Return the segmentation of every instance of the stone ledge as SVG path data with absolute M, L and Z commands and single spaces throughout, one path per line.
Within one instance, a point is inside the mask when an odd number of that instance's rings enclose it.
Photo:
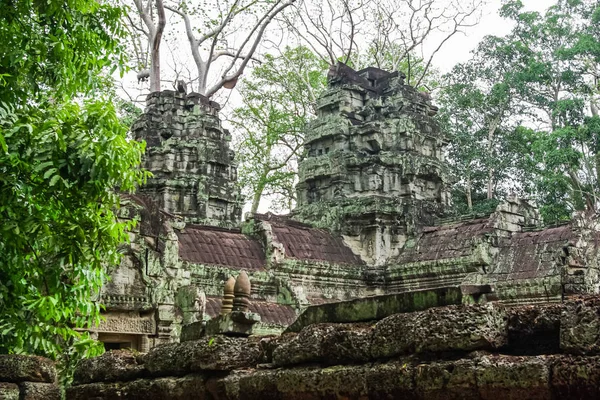
M 564 399 L 600 398 L 600 344 L 597 333 L 600 325 L 600 297 L 571 298 L 562 304 L 509 307 L 494 305 L 449 306 L 390 316 L 376 323 L 313 324 L 300 331 L 270 338 L 246 338 L 219 336 L 177 344 L 162 345 L 141 357 L 104 355 L 104 359 L 81 364 L 78 368 L 104 368 L 104 371 L 77 371 L 77 383 L 88 382 L 73 388 L 77 396 L 67 399 L 94 398 L 153 398 L 138 393 L 148 393 L 157 380 L 157 393 L 169 393 L 161 387 L 171 387 L 170 380 L 200 372 L 205 379 L 200 392 L 194 392 L 194 398 L 231 399 L 319 399 L 343 397 L 350 399 L 408 398 L 419 399 L 483 399 L 514 398 L 549 399 L 559 392 Z M 182 392 L 174 391 L 164 399 L 186 398 Z M 199 378 L 195 378 L 194 390 L 198 391 Z
M 25 355 L 14 355 L 0 355 L 0 381 L 17 383 L 24 382 L 35 382 L 56 383 L 57 376 L 54 362 L 48 359 L 42 357 Z
M 138 362 L 138 357 L 130 351 L 124 350 L 115 350 L 106 352 L 102 355 L 94 358 L 81 360 L 78 365 L 73 378 L 73 384 L 77 385 L 95 382 L 105 382 L 128 381 L 147 376 L 148 372 L 142 364 Z
M 66 398 L 70 400 L 108 399 L 151 400 L 162 400 L 166 399 L 173 400 L 200 399 L 205 399 L 205 384 L 206 378 L 202 375 L 189 375 L 181 377 L 169 377 L 150 379 L 139 379 L 128 382 L 96 383 L 91 383 L 82 385 L 74 386 L 68 389 Z
M 357 399 L 380 399 L 399 398 L 422 399 L 554 399 L 557 394 L 562 399 L 599 398 L 600 394 L 600 357 L 578 357 L 566 355 L 540 356 L 510 356 L 477 352 L 455 360 L 430 360 L 413 357 L 407 357 L 384 363 L 326 367 L 308 366 L 297 368 L 262 370 L 250 370 L 221 377 L 217 376 L 189 375 L 182 377 L 168 377 L 151 380 L 141 379 L 124 383 L 92 383 L 73 387 L 68 390 L 67 400 L 93 399 L 160 399 L 209 398 L 218 400 L 289 399 L 332 399 L 336 398 Z
M 141 361 L 152 376 L 183 375 L 187 373 L 203 371 L 226 371 L 241 368 L 251 368 L 256 366 L 259 362 L 261 354 L 258 338 L 242 338 L 220 336 L 208 337 L 198 340 L 164 345 L 153 348 L 149 353 L 141 357 Z
M 298 332 L 305 327 L 317 323 L 340 323 L 361 322 L 377 320 L 399 313 L 405 313 L 424 310 L 433 307 L 461 304 L 462 300 L 462 294 L 460 288 L 441 288 L 396 294 L 376 296 L 339 302 L 310 306 L 300 315 L 294 323 L 287 328 L 285 332 Z

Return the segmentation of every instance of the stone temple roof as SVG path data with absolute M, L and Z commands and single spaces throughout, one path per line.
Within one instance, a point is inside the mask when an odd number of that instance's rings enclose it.
M 296 318 L 296 314 L 292 306 L 273 303 L 259 300 L 251 299 L 249 306 L 249 311 L 260 315 L 262 323 L 282 325 L 287 326 L 294 322 Z M 207 297 L 206 309 L 205 312 L 211 318 L 218 316 L 220 312 L 222 302 L 222 298 L 218 297 Z
M 481 218 L 453 224 L 429 227 L 424 227 L 422 236 L 418 240 L 416 246 L 410 249 L 406 249 L 396 260 L 400 263 L 406 263 L 458 258 L 466 257 L 470 256 L 473 250 L 473 242 L 484 235 L 493 231 L 488 218 Z
M 539 278 L 560 274 L 564 261 L 558 258 L 569 256 L 563 251 L 575 236 L 570 225 L 564 225 L 533 232 L 515 233 L 505 245 L 500 247 L 496 267 L 492 272 L 497 281 L 508 281 L 524 279 Z
M 225 266 L 236 269 L 257 270 L 263 269 L 265 265 L 265 253 L 259 241 L 251 239 L 239 231 L 206 226 L 189 225 L 183 230 L 177 232 L 179 243 L 179 256 L 184 261 L 200 264 Z
M 353 253 L 340 236 L 334 236 L 328 230 L 313 228 L 305 224 L 300 223 L 283 216 L 278 216 L 270 214 L 255 214 L 254 217 L 257 220 L 267 221 L 271 226 L 275 240 L 283 245 L 285 250 L 286 258 L 307 261 L 322 261 L 336 264 L 357 265 L 364 265 L 364 261 L 357 255 Z

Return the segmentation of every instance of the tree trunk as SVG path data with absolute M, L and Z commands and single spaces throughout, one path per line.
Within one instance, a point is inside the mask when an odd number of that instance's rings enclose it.
M 586 210 L 586 203 L 584 200 L 584 195 L 582 187 L 580 182 L 576 174 L 571 170 L 569 170 L 568 173 L 572 183 L 572 197 L 574 206 L 576 210 Z
M 466 198 L 468 207 L 468 211 L 471 212 L 473 211 L 472 194 L 471 184 L 471 180 L 469 176 L 467 179 L 466 188 Z
M 166 19 L 164 7 L 162 0 L 156 0 L 156 8 L 159 19 L 153 36 L 151 39 L 151 57 L 150 80 L 150 91 L 153 92 L 160 91 L 161 87 L 160 80 L 161 79 L 160 72 L 160 46 L 164 30 L 166 23 Z
M 251 209 L 250 211 L 253 215 L 257 212 L 264 189 L 265 188 L 264 179 L 261 179 L 259 184 L 258 185 L 254 194 Z
M 492 151 L 493 143 L 495 132 L 498 126 L 500 117 L 496 116 L 489 126 L 488 133 L 488 150 L 487 148 L 488 155 L 488 159 L 491 160 L 492 158 Z M 487 199 L 489 200 L 493 199 L 495 183 L 494 182 L 494 176 L 495 168 L 491 167 L 488 172 L 487 193 Z

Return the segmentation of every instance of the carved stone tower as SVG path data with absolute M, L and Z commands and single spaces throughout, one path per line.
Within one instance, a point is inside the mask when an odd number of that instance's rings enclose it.
M 234 153 L 228 146 L 231 139 L 229 132 L 222 128 L 218 114 L 220 106 L 202 95 L 194 93 L 187 95 L 181 92 L 164 91 L 151 93 L 147 99 L 147 106 L 145 112 L 133 126 L 132 131 L 135 138 L 144 140 L 148 143 L 143 166 L 155 175 L 138 191 L 155 200 L 161 209 L 184 218 L 186 222 L 231 227 L 238 226 L 241 215 L 241 199 L 236 185 L 237 169 L 233 161 Z
M 420 227 L 432 224 L 449 204 L 449 176 L 443 155 L 446 142 L 433 118 L 437 110 L 429 101 L 429 96 L 404 83 L 404 75 L 397 72 L 391 73 L 375 68 L 355 71 L 342 63 L 331 68 L 328 76 L 329 88 L 317 102 L 318 115 L 307 131 L 305 157 L 299 165 L 298 206 L 294 213 L 296 218 L 311 223 L 340 230 L 349 244 L 373 265 L 383 265 L 404 243 L 408 235 Z

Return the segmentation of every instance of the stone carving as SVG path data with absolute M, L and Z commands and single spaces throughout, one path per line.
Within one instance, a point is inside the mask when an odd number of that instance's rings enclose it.
M 133 312 L 127 313 L 109 313 L 104 314 L 105 319 L 94 331 L 101 332 L 128 333 L 143 334 L 155 334 L 156 330 L 155 320 L 149 316 L 142 317 L 137 313 Z
M 224 315 L 229 313 L 233 310 L 234 292 L 234 287 L 236 283 L 235 278 L 231 277 L 225 282 L 223 293 L 223 298 L 220 315 Z
M 250 302 L 249 298 L 251 293 L 251 285 L 246 271 L 241 271 L 237 278 L 235 282 L 234 290 L 233 311 L 239 311 L 244 312 L 248 311 L 248 307 Z
M 176 91 L 163 91 L 150 94 L 147 99 L 147 107 L 144 114 L 132 127 L 134 138 L 146 140 L 147 146 L 144 167 L 153 172 L 153 177 L 147 180 L 147 184 L 140 188 L 139 193 L 147 195 L 160 205 L 161 209 L 182 217 L 188 222 L 209 224 L 230 227 L 238 226 L 241 214 L 241 205 L 238 191 L 235 184 L 237 173 L 232 152 L 229 147 L 230 135 L 226 129 L 222 128 L 218 113 L 220 105 L 197 93 L 186 94 L 186 87 L 179 82 Z

